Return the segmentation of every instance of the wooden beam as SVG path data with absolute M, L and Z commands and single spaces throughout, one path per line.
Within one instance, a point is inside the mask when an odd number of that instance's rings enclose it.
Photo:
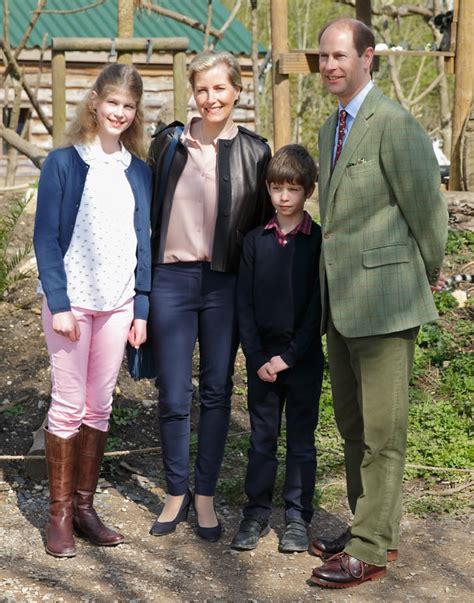
M 114 39 L 108 38 L 72 38 L 56 37 L 52 39 L 52 49 L 60 51 L 110 51 L 114 45 L 116 51 L 132 51 L 143 52 L 148 50 L 149 43 L 151 43 L 154 50 L 170 51 L 187 50 L 190 41 L 186 37 L 164 38 L 118 38 Z
M 371 0 L 355 0 L 356 6 L 356 19 L 364 23 L 371 28 L 372 26 L 371 17 L 372 19 L 372 11 Z
M 174 119 L 186 124 L 187 118 L 187 89 L 186 66 L 186 55 L 184 51 L 180 52 L 175 52 L 173 56 L 173 87 L 174 109 Z
M 134 0 L 118 0 L 118 12 L 117 35 L 118 38 L 133 38 L 134 32 Z M 130 51 L 122 51 L 124 50 L 118 52 L 117 61 L 118 63 L 132 65 L 132 55 Z
M 291 119 L 290 105 L 289 78 L 287 74 L 281 72 L 280 67 L 281 54 L 288 53 L 288 4 L 287 0 L 271 0 L 271 32 L 272 54 L 272 84 L 273 106 L 273 127 L 274 149 L 275 151 L 282 146 L 289 143 L 291 139 L 290 131 Z
M 312 49 L 307 49 L 303 50 L 283 53 L 279 56 L 279 68 L 281 74 L 288 75 L 293 73 L 306 74 L 319 72 L 319 54 L 318 50 Z M 390 56 L 404 56 L 421 57 L 426 56 L 431 58 L 446 57 L 454 57 L 454 52 L 422 51 L 411 51 L 409 50 L 397 51 L 384 50 L 375 52 L 375 58 Z
M 53 50 L 51 63 L 52 71 L 52 101 L 53 123 L 53 146 L 56 147 L 60 145 L 65 130 L 66 122 L 66 96 L 65 92 L 66 82 L 66 67 L 65 52 Z
M 458 16 L 456 37 L 455 80 L 455 89 L 452 128 L 452 142 L 449 190 L 460 190 L 461 184 L 461 141 L 464 124 L 469 115 L 474 99 L 474 37 L 472 33 L 472 25 L 474 21 L 474 2 L 470 0 L 459 0 L 458 7 Z

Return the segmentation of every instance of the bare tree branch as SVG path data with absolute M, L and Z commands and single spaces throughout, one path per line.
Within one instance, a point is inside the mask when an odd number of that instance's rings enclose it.
M 440 83 L 445 75 L 444 73 L 440 73 L 429 85 L 427 88 L 426 88 L 412 101 L 409 103 L 415 105 L 421 102 L 421 100 L 431 93 Z
M 47 0 L 38 0 L 37 10 L 31 19 L 22 37 L 15 50 L 14 58 L 17 59 L 20 53 L 24 48 L 37 22 L 40 17 Z
M 33 14 L 37 13 L 42 14 L 72 14 L 86 11 L 90 9 L 93 9 L 103 4 L 104 4 L 105 0 L 97 0 L 95 3 L 78 8 L 74 9 L 48 9 L 43 10 L 39 8 L 32 12 Z
M 16 76 L 20 82 L 36 112 L 40 118 L 48 133 L 52 135 L 52 126 L 45 114 L 36 96 L 22 73 L 18 64 L 13 55 L 11 48 L 5 44 L 3 40 L 0 40 L 0 48 L 2 49 L 6 59 L 6 63 L 10 64 Z
M 13 130 L 9 128 L 6 128 L 0 123 L 0 137 L 4 139 L 7 143 L 29 158 L 33 162 L 36 167 L 40 168 L 47 154 L 43 149 L 25 140 Z
M 428 8 L 419 5 L 409 4 L 398 6 L 394 6 L 389 4 L 381 7 L 380 9 L 376 9 L 372 8 L 372 14 L 378 16 L 386 16 L 394 18 L 410 17 L 411 16 L 418 15 L 428 19 L 434 16 L 434 12 Z M 355 9 L 356 5 L 355 0 L 337 0 L 335 1 L 346 6 L 349 6 Z
M 229 27 L 232 23 L 236 16 L 240 8 L 241 4 L 241 0 L 236 0 L 234 6 L 227 19 L 222 26 L 219 31 L 220 33 L 220 37 L 222 38 Z
M 139 2 L 139 8 L 148 10 L 173 19 L 190 27 L 198 30 L 204 33 L 205 31 L 205 26 L 200 22 L 193 18 L 162 7 L 143 0 Z M 218 30 L 210 26 L 209 32 L 212 36 L 218 39 L 221 39 L 223 34 Z
M 207 50 L 209 46 L 209 32 L 211 27 L 212 19 L 212 0 L 208 0 L 207 17 L 207 21 L 204 36 L 204 41 L 203 46 L 204 50 Z

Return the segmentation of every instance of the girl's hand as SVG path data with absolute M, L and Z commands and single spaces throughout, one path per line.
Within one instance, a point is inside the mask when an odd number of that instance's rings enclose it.
M 128 341 L 132 347 L 138 348 L 146 341 L 147 337 L 147 321 L 140 319 L 134 319 L 128 335 Z
M 67 337 L 70 341 L 75 342 L 79 340 L 81 335 L 79 325 L 74 315 L 71 311 L 54 313 L 52 326 L 54 331 L 62 336 Z

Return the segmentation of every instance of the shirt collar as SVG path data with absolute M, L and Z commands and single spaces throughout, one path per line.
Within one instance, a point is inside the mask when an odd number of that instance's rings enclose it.
M 299 224 L 291 231 L 288 233 L 282 233 L 277 217 L 276 212 L 274 215 L 265 226 L 264 229 L 267 230 L 275 229 L 280 234 L 285 237 L 287 237 L 291 235 L 295 235 L 299 232 L 306 235 L 310 235 L 311 231 L 311 225 L 312 221 L 311 217 L 307 211 L 305 210 L 303 214 L 303 217 Z
M 339 102 L 339 112 L 344 109 L 348 114 L 351 118 L 355 119 L 362 104 L 366 97 L 370 91 L 374 86 L 373 80 L 370 80 L 362 90 L 354 97 L 353 97 L 345 107 Z
M 101 145 L 98 136 L 93 141 L 87 144 L 83 144 L 75 145 L 75 147 L 82 159 L 87 163 L 121 163 L 126 167 L 130 166 L 131 158 L 131 154 L 124 146 L 122 142 L 120 142 L 120 150 L 109 154 L 104 152 Z
M 190 143 L 201 146 L 201 142 L 195 137 L 191 133 L 191 125 L 202 121 L 202 118 L 198 117 L 193 117 L 186 125 L 181 136 L 181 143 Z M 229 140 L 235 138 L 238 133 L 238 128 L 234 122 L 233 122 L 229 127 L 218 135 L 212 142 L 216 147 L 219 139 L 225 140 Z

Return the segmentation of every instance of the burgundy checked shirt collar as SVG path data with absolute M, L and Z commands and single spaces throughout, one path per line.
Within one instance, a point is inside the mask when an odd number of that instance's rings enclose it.
M 311 225 L 312 221 L 311 217 L 308 212 L 304 211 L 303 217 L 301 221 L 293 230 L 288 233 L 283 233 L 279 225 L 276 214 L 271 218 L 264 228 L 265 230 L 269 230 L 274 229 L 278 244 L 283 247 L 288 243 L 289 237 L 295 236 L 299 232 L 306 235 L 310 235 L 311 231 Z

